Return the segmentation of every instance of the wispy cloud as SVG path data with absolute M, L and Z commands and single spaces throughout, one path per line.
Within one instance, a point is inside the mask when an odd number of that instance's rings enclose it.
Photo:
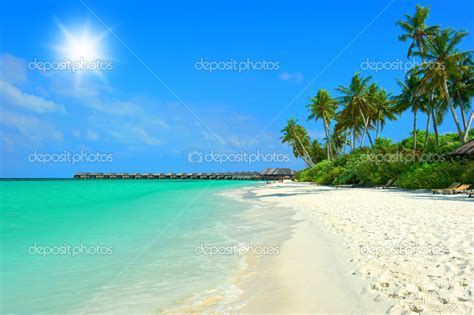
M 15 83 L 24 83 L 27 79 L 27 71 L 26 62 L 22 59 L 14 56 L 10 54 L 4 53 L 6 54 L 0 54 L 0 71 L 2 79 L 8 82 Z
M 16 87 L 6 81 L 0 80 L 0 96 L 5 103 L 9 104 L 29 110 L 37 113 L 41 113 L 59 111 L 64 111 L 64 108 L 54 102 L 35 95 L 25 93 Z
M 2 119 L 0 120 L 0 124 L 8 129 L 4 131 L 4 136 L 15 140 L 11 141 L 12 144 L 16 143 L 20 143 L 23 145 L 41 145 L 45 140 L 52 141 L 60 141 L 64 139 L 63 133 L 57 130 L 54 125 L 30 115 L 25 115 L 12 112 L 2 108 L 1 113 Z M 21 137 L 17 138 L 19 134 Z M 10 132 L 15 131 L 17 132 Z

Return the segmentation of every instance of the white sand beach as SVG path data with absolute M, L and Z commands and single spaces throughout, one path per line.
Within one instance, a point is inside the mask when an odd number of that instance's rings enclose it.
M 379 190 L 371 188 L 331 188 L 302 183 L 276 183 L 251 189 L 259 199 L 279 207 L 288 207 L 296 211 L 295 219 L 299 220 L 290 239 L 282 244 L 280 255 L 262 258 L 253 275 L 241 283 L 246 304 L 241 312 L 250 314 L 261 313 L 411 313 L 472 313 L 474 309 L 473 295 L 474 277 L 474 200 L 467 199 L 465 195 L 445 196 L 433 195 L 426 191 Z

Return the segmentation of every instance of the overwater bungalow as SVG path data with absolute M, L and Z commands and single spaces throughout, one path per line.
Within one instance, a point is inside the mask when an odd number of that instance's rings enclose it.
M 261 174 L 262 178 L 265 179 L 289 179 L 293 177 L 295 172 L 292 170 L 288 168 L 266 168 Z
M 267 180 L 288 179 L 293 177 L 295 172 L 293 170 L 286 168 L 267 168 L 262 173 L 254 171 L 236 172 L 223 172 L 201 173 L 166 173 L 168 174 L 160 173 L 146 173 L 142 174 L 138 173 L 134 173 L 130 174 L 126 173 L 88 173 L 84 172 L 76 173 L 73 178 L 76 179 L 178 179 L 207 179 L 211 180 L 216 179 L 252 180 L 260 180 L 264 179 Z M 469 154 L 470 150 L 472 150 L 472 144 L 466 148 L 463 148 L 463 152 Z

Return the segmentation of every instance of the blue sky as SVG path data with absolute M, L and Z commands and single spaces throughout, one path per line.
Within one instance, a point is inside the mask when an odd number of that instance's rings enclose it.
M 266 163 L 263 155 L 275 154 L 286 157 L 292 151 L 279 141 L 280 131 L 288 118 L 295 117 L 307 127 L 312 138 L 323 139 L 322 124 L 308 121 L 305 106 L 318 89 L 325 88 L 335 95 L 334 87 L 347 84 L 356 70 L 371 76 L 382 87 L 395 94 L 399 91 L 395 80 L 404 76 L 403 69 L 372 71 L 364 69 L 363 62 L 405 61 L 408 44 L 398 42 L 399 29 L 394 23 L 406 13 L 413 14 L 416 3 L 433 6 L 428 23 L 473 31 L 474 1 L 445 1 L 300 1 L 245 2 L 191 1 L 6 1 L 2 0 L 0 13 L 1 39 L 0 45 L 1 159 L 1 177 L 69 177 L 79 171 L 126 172 L 195 172 L 226 170 L 261 170 L 266 167 L 303 168 L 303 163 L 293 158 Z M 79 53 L 66 39 L 61 27 L 77 42 L 86 29 L 90 40 L 102 34 L 91 54 L 112 63 L 112 70 L 98 72 L 46 71 L 30 70 L 32 60 L 55 62 Z M 239 71 L 207 71 L 195 69 L 198 60 L 217 62 L 235 61 L 240 65 L 272 64 L 274 69 Z M 382 135 L 397 140 L 407 136 L 412 125 L 412 116 L 406 112 L 401 119 L 387 125 Z M 258 158 L 256 163 L 231 163 L 206 160 L 210 152 L 236 157 L 243 152 Z M 76 159 L 44 163 L 39 153 L 55 159 L 68 154 Z M 439 131 L 454 131 L 452 118 L 447 116 Z M 469 35 L 462 44 L 461 49 L 473 49 L 473 36 Z M 189 153 L 197 152 L 203 160 L 195 157 L 190 164 Z M 93 156 L 112 157 L 95 163 Z M 418 123 L 423 128 L 426 117 L 421 116 Z

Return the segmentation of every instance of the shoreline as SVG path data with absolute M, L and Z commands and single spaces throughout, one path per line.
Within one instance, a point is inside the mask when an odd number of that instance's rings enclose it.
M 295 211 L 294 219 L 298 221 L 289 240 L 283 241 L 279 256 L 262 256 L 253 274 L 242 282 L 242 300 L 245 305 L 240 311 L 245 314 L 266 313 L 326 313 L 445 312 L 470 313 L 473 309 L 472 284 L 474 280 L 472 263 L 474 244 L 472 233 L 474 226 L 471 215 L 473 208 L 471 202 L 458 196 L 434 196 L 425 192 L 392 191 L 361 188 L 339 189 L 302 183 L 275 183 L 250 189 L 258 200 Z M 425 247 L 437 250 L 429 253 L 412 252 Z M 405 252 L 394 252 L 401 249 L 394 244 L 402 244 Z M 390 252 L 381 252 L 377 246 Z M 407 246 L 411 246 L 411 252 L 407 252 Z

